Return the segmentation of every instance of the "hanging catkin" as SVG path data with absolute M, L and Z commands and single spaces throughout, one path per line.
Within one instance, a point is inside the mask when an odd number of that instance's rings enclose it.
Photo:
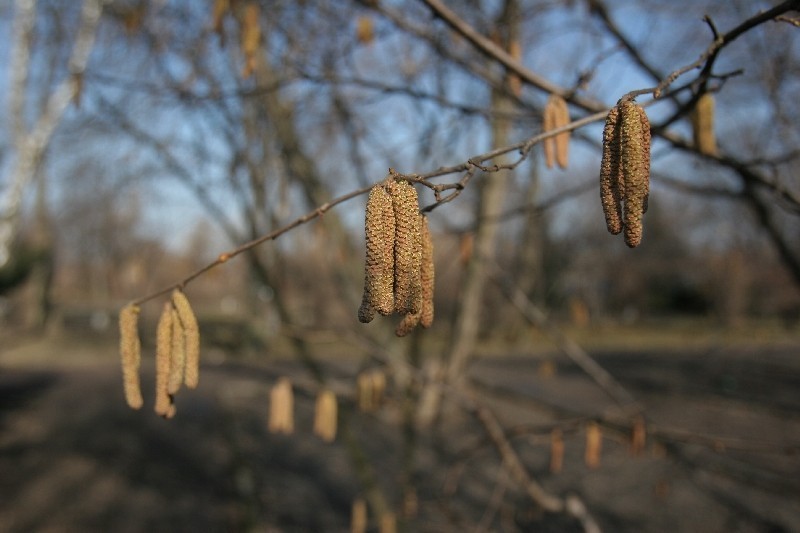
M 394 183 L 392 198 L 396 224 L 395 228 L 394 251 L 395 264 L 394 277 L 394 292 L 395 302 L 394 311 L 399 314 L 418 313 L 421 302 L 419 298 L 421 289 L 420 271 L 421 261 L 421 237 L 418 198 L 415 188 L 405 180 L 399 180 Z
M 143 404 L 140 384 L 139 371 L 141 356 L 141 346 L 138 331 L 138 319 L 140 312 L 140 308 L 132 303 L 122 308 L 119 315 L 120 349 L 123 378 L 124 392 L 127 404 L 134 409 L 140 409 Z
M 602 447 L 602 434 L 600 426 L 595 422 L 590 422 L 586 428 L 585 466 L 593 469 L 599 467 Z
M 172 318 L 172 338 L 170 368 L 168 382 L 168 391 L 170 395 L 176 394 L 183 382 L 184 378 L 186 362 L 186 346 L 185 331 L 177 311 L 173 306 L 171 310 Z
M 434 317 L 434 288 L 435 282 L 434 259 L 434 251 L 432 238 L 427 217 L 421 216 L 421 271 L 420 269 L 422 299 L 420 314 L 420 325 L 424 328 L 428 328 L 432 325 Z
M 691 115 L 695 145 L 700 152 L 707 155 L 716 155 L 717 149 L 714 127 L 715 101 L 712 93 L 704 93 L 699 98 Z
M 326 442 L 332 442 L 335 440 L 337 428 L 337 402 L 335 394 L 331 390 L 323 389 L 318 394 L 315 406 L 315 413 L 313 430 L 316 435 Z
M 543 131 L 547 132 L 565 126 L 570 122 L 568 106 L 564 98 L 553 93 L 548 99 L 544 109 L 543 126 Z M 568 154 L 569 148 L 570 132 L 562 132 L 553 137 L 549 137 L 544 140 L 544 146 L 546 166 L 552 168 L 557 163 L 560 168 L 566 169 L 568 165 Z
M 164 306 L 157 325 L 156 338 L 156 373 L 155 396 L 155 405 L 154 409 L 156 413 L 162 416 L 167 416 L 170 412 L 172 405 L 172 400 L 168 390 L 168 383 L 169 379 L 171 358 L 173 325 L 172 320 L 172 306 L 171 302 L 165 302 Z
M 184 331 L 185 339 L 185 363 L 184 382 L 188 388 L 193 389 L 197 387 L 199 379 L 199 360 L 200 344 L 199 329 L 196 317 L 187 298 L 182 291 L 175 289 L 172 294 L 172 303 L 176 311 Z
M 651 135 L 649 121 L 643 108 L 631 101 L 622 101 L 608 113 L 603 136 L 603 154 L 600 173 L 600 196 L 608 230 L 613 234 L 617 234 L 624 230 L 624 241 L 630 247 L 635 247 L 640 244 L 642 237 L 642 217 L 647 210 L 649 193 L 650 155 Z
M 619 114 L 618 108 L 614 107 L 609 112 L 606 119 L 603 135 L 603 151 L 600 174 L 600 189 L 601 201 L 606 220 L 608 231 L 613 234 L 619 234 L 622 230 L 621 201 L 622 197 L 620 187 L 624 187 L 624 182 L 621 174 L 619 153 L 620 149 L 619 138 L 619 132 L 617 125 Z
M 268 428 L 271 433 L 276 433 L 291 434 L 294 430 L 294 406 L 293 391 L 291 382 L 287 377 L 282 377 L 278 381 L 272 388 L 270 392 L 270 404 Z
M 367 323 L 373 319 L 376 310 L 383 315 L 391 314 L 394 309 L 394 282 L 395 258 L 394 251 L 395 229 L 395 217 L 392 197 L 383 184 L 377 184 L 371 190 L 368 198 L 365 216 L 366 253 L 365 268 L 365 283 L 361 306 L 358 313 L 360 322 Z
M 620 143 L 622 171 L 625 183 L 624 200 L 624 237 L 626 245 L 633 248 L 640 244 L 642 236 L 642 218 L 645 211 L 645 203 L 649 193 L 650 130 L 649 122 L 643 109 L 639 106 L 632 102 L 624 102 L 621 107 L 620 114 Z

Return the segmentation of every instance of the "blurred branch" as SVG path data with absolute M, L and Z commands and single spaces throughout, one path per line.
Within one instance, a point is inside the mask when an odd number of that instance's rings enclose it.
M 643 407 L 617 380 L 600 365 L 581 347 L 554 324 L 549 321 L 545 313 L 532 303 L 528 297 L 517 287 L 513 283 L 508 276 L 503 276 L 500 271 L 500 267 L 495 263 L 491 278 L 500 287 L 503 293 L 529 323 L 543 332 L 553 340 L 558 345 L 559 349 L 584 371 L 591 379 L 619 405 L 625 417 L 643 413 Z

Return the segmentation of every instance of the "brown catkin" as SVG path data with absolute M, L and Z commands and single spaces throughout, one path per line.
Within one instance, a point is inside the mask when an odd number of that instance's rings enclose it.
M 407 335 L 413 331 L 420 323 L 421 313 L 407 313 L 396 327 L 395 332 L 396 336 L 403 337 Z
M 168 383 L 170 371 L 173 323 L 172 306 L 171 302 L 165 302 L 164 306 L 157 325 L 156 340 L 156 374 L 155 397 L 155 405 L 154 409 L 156 413 L 163 416 L 167 416 L 170 411 L 172 400 L 168 390 Z
M 140 312 L 140 308 L 132 303 L 122 308 L 119 315 L 120 349 L 125 399 L 128 405 L 134 409 L 140 409 L 143 404 L 140 383 L 139 370 L 141 358 L 141 346 L 138 331 L 138 319 Z
M 392 512 L 388 511 L 384 512 L 380 519 L 379 533 L 396 533 L 397 528 L 396 523 L 396 515 Z
M 560 473 L 563 467 L 564 452 L 565 448 L 561 429 L 556 428 L 551 431 L 550 462 L 549 469 L 551 473 Z
M 630 451 L 632 455 L 639 455 L 644 451 L 646 444 L 646 426 L 644 418 L 640 415 L 633 420 L 631 434 Z
M 360 410 L 366 412 L 370 412 L 374 410 L 373 399 L 373 384 L 372 377 L 370 372 L 361 372 L 357 377 L 357 403 Z
M 543 132 L 548 132 L 556 128 L 556 117 L 557 113 L 552 95 L 548 99 L 545 106 L 543 116 Z M 556 145 L 554 137 L 548 137 L 543 142 L 543 146 L 544 150 L 546 167 L 551 168 L 555 165 L 555 160 Z
M 199 379 L 199 361 L 200 345 L 199 328 L 196 317 L 186 296 L 182 291 L 175 289 L 172 294 L 172 303 L 176 310 L 185 334 L 185 365 L 184 382 L 188 388 L 193 389 L 197 387 Z
M 421 237 L 418 198 L 416 189 L 405 180 L 397 180 L 393 186 L 392 197 L 396 224 L 394 244 L 394 294 L 395 300 L 394 311 L 399 314 L 418 313 L 420 304 L 421 281 L 420 277 L 421 255 Z
M 170 369 L 168 381 L 168 391 L 170 395 L 176 394 L 183 382 L 185 372 L 186 354 L 186 348 L 185 331 L 176 310 L 173 305 L 171 312 L 172 316 L 172 339 Z
M 617 127 L 619 116 L 618 106 L 610 110 L 607 116 L 603 133 L 603 148 L 600 175 L 600 193 L 602 206 L 606 221 L 608 231 L 615 235 L 622 231 L 622 217 L 620 185 L 625 185 L 621 178 L 619 153 L 620 155 L 619 131 Z
M 429 227 L 427 216 L 421 216 L 421 265 L 420 269 L 421 285 L 421 298 L 422 298 L 419 323 L 421 327 L 428 328 L 432 325 L 434 317 L 434 288 L 435 282 L 434 259 L 434 251 L 431 233 Z
M 702 153 L 708 155 L 716 155 L 717 149 L 714 127 L 715 101 L 712 93 L 704 93 L 699 98 L 692 113 L 692 119 L 693 133 L 696 147 Z
M 367 530 L 367 506 L 365 500 L 358 498 L 353 501 L 351 516 L 351 528 L 350 526 L 351 533 L 365 533 Z
M 600 464 L 600 459 L 602 447 L 602 434 L 599 424 L 592 422 L 587 425 L 586 430 L 585 464 L 592 469 L 597 468 Z
M 271 433 L 278 433 L 291 434 L 294 430 L 294 417 L 293 392 L 291 382 L 288 378 L 282 376 L 272 388 L 270 392 L 270 404 L 268 428 Z
M 633 102 L 627 101 L 620 104 L 619 134 L 620 138 L 620 164 L 625 185 L 623 194 L 624 202 L 624 216 L 623 220 L 625 244 L 632 248 L 640 244 L 642 236 L 642 218 L 644 213 L 645 201 L 649 193 L 649 171 L 650 143 L 649 122 L 643 109 Z
M 365 213 L 365 230 L 366 248 L 364 296 L 362 300 L 362 307 L 359 311 L 359 320 L 363 322 L 370 322 L 374 313 L 366 307 L 368 306 L 383 315 L 391 314 L 394 308 L 394 246 L 395 220 L 393 199 L 383 184 L 376 184 L 370 192 Z
M 313 430 L 316 435 L 326 442 L 332 442 L 335 440 L 337 428 L 337 402 L 335 394 L 330 390 L 324 389 L 318 394 L 315 406 L 315 413 Z
M 566 131 L 556 135 L 555 139 L 556 161 L 560 168 L 566 169 L 568 165 L 568 161 L 570 132 Z M 562 97 L 557 95 L 550 96 L 555 100 L 555 127 L 558 128 L 568 125 L 570 121 L 568 105 Z

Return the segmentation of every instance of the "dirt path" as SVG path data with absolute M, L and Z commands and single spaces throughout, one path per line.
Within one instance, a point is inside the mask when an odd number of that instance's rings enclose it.
M 350 505 L 360 486 L 343 439 L 329 446 L 310 434 L 313 398 L 299 391 L 295 436 L 277 436 L 266 433 L 267 390 L 276 376 L 300 371 L 286 362 L 268 367 L 227 364 L 203 368 L 201 388 L 179 396 L 177 418 L 165 422 L 147 410 L 133 412 L 124 405 L 116 362 L 83 362 L 77 366 L 0 366 L 0 531 L 348 531 Z M 565 431 L 565 468 L 558 475 L 548 473 L 549 434 L 540 430 L 576 412 L 600 414 L 612 404 L 576 368 L 557 360 L 554 376 L 541 374 L 540 361 L 507 358 L 481 362 L 472 370 L 481 382 L 479 389 L 510 429 L 514 444 L 533 472 L 554 493 L 578 492 L 607 531 L 652 531 L 757 532 L 800 531 L 800 456 L 782 452 L 800 444 L 800 357 L 795 350 L 783 349 L 763 352 L 598 354 L 599 360 L 647 406 L 650 422 L 662 431 L 662 438 L 639 457 L 629 456 L 625 435 L 605 433 L 601 468 L 590 470 L 583 463 L 582 425 Z M 408 520 L 408 531 L 452 531 L 482 522 L 497 531 L 572 531 L 576 526 L 557 517 L 541 517 L 498 469 L 495 455 L 470 420 L 453 420 L 428 438 L 417 436 L 413 480 L 417 487 L 417 516 Z M 373 473 L 394 507 L 401 509 L 404 454 L 399 408 L 390 402 L 379 414 L 350 417 L 349 428 L 373 462 Z M 709 442 L 681 442 L 699 436 L 709 436 Z

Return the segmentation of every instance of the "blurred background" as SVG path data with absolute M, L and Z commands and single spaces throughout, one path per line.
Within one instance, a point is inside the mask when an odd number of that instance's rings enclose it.
M 800 237 L 799 20 L 797 1 L 501 0 L 336 1 L 19 0 L 0 3 L 0 352 L 0 529 L 7 531 L 341 531 L 792 531 L 800 529 Z M 442 193 L 416 185 L 433 232 L 436 272 L 435 325 L 401 340 L 393 335 L 399 316 L 357 323 L 363 283 L 365 194 L 354 194 L 321 215 L 316 209 L 384 179 L 390 168 L 442 186 Z M 655 87 L 687 65 L 656 101 L 650 91 L 638 97 L 652 124 L 651 190 L 642 244 L 633 250 L 606 231 L 598 184 L 604 115 L 627 92 Z M 152 412 L 154 329 L 163 298 L 149 298 L 244 243 L 279 230 L 308 214 L 309 221 L 202 274 L 185 287 L 200 322 L 202 359 L 200 388 L 178 394 L 176 418 L 163 421 Z M 547 166 L 541 144 L 481 160 L 486 169 L 464 164 L 472 158 L 542 133 L 544 107 L 552 93 L 566 98 L 572 120 L 598 115 L 572 132 L 567 168 Z M 118 364 L 117 312 L 126 302 L 142 298 L 143 410 L 127 409 Z M 294 433 L 269 433 L 270 388 L 283 376 L 294 383 Z M 339 399 L 339 432 L 331 444 L 312 432 L 316 395 L 332 389 Z M 703 94 L 713 97 L 713 121 L 700 132 L 696 104 Z M 367 503 L 366 530 L 352 516 Z M 719 34 L 719 53 L 706 53 Z

